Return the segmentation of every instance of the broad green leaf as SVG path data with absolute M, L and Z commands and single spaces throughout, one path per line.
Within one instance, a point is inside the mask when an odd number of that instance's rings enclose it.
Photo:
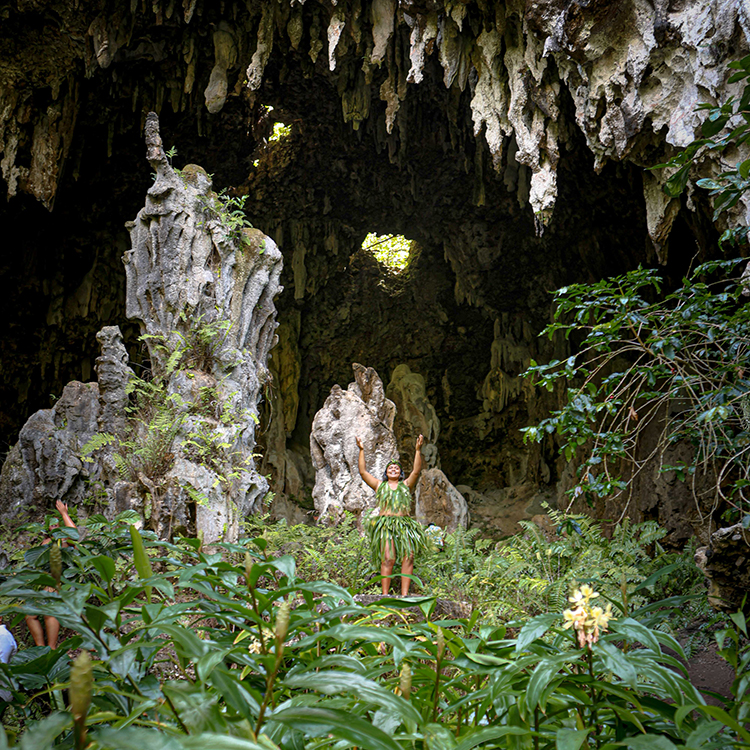
M 229 736 L 213 733 L 205 733 L 181 738 L 181 746 L 187 750 L 269 750 L 269 747 L 277 747 L 266 738 L 266 742 L 262 743 L 238 737 Z
M 373 681 L 356 674 L 338 671 L 323 671 L 315 673 L 311 673 L 288 677 L 284 682 L 286 686 L 293 689 L 314 690 L 329 695 L 340 693 L 351 693 L 361 700 L 373 703 L 397 713 L 404 719 L 419 724 L 422 718 L 416 709 L 405 699 L 382 687 Z
M 744 614 L 740 611 L 730 614 L 730 617 L 733 622 L 742 632 L 747 637 L 747 629 L 746 620 Z
M 561 670 L 566 663 L 572 663 L 579 660 L 584 653 L 579 650 L 577 651 L 571 651 L 549 657 L 543 658 L 536 667 L 529 681 L 526 693 L 526 700 L 528 708 L 532 710 L 540 704 L 540 700 L 551 679 Z M 543 704 L 539 707 L 544 708 Z
M 268 563 L 270 566 L 275 568 L 291 581 L 294 580 L 296 564 L 294 556 L 286 554 L 274 559 Z
M 561 619 L 562 615 L 558 614 L 541 614 L 531 619 L 521 628 L 516 643 L 515 652 L 519 653 L 525 650 L 534 641 L 544 635 L 555 622 Z
M 619 620 L 611 620 L 609 627 L 613 633 L 623 637 L 631 642 L 639 642 L 649 647 L 658 654 L 662 651 L 658 639 L 651 630 L 637 621 L 631 618 L 626 618 Z
M 345 711 L 312 707 L 291 707 L 273 713 L 272 720 L 286 724 L 302 731 L 311 736 L 318 736 L 329 733 L 338 739 L 344 740 L 366 750 L 402 750 L 394 740 L 371 724 Z
M 177 647 L 178 653 L 180 653 L 189 661 L 194 661 L 209 651 L 215 644 L 200 639 L 192 630 L 176 624 L 161 624 L 160 630 L 171 637 Z
M 219 732 L 227 730 L 227 723 L 219 705 L 219 695 L 212 691 L 208 692 L 199 685 L 193 685 L 186 682 L 165 683 L 163 689 L 164 695 L 169 698 L 180 720 L 192 734 L 207 731 Z
M 88 559 L 87 562 L 93 566 L 105 582 L 110 583 L 115 576 L 115 564 L 112 558 L 105 555 L 100 555 Z
M 594 645 L 593 650 L 595 655 L 599 656 L 606 670 L 612 672 L 618 676 L 626 683 L 636 689 L 636 671 L 626 655 L 610 643 L 604 641 L 600 641 Z
M 200 657 L 196 663 L 196 673 L 200 682 L 205 682 L 215 667 L 222 662 L 229 649 L 224 649 L 220 650 L 212 650 Z
M 425 744 L 427 750 L 455 750 L 457 743 L 455 736 L 445 726 L 435 723 L 429 723 L 424 728 L 423 732 Z
M 19 746 L 21 750 L 46 750 L 51 747 L 62 732 L 72 727 L 73 723 L 72 715 L 67 712 L 55 712 L 38 722 L 31 724 L 21 737 Z
M 155 729 L 148 729 L 140 727 L 130 727 L 119 729 L 105 727 L 92 732 L 91 736 L 98 744 L 100 750 L 182 750 L 182 744 L 175 738 Z
M 509 735 L 527 735 L 531 734 L 531 729 L 518 726 L 500 726 L 498 727 L 484 727 L 473 731 L 467 735 L 462 735 L 461 740 L 457 745 L 456 750 L 471 750 L 478 745 Z
M 696 705 L 695 710 L 720 721 L 739 735 L 745 743 L 750 743 L 750 732 L 746 729 L 726 711 L 717 706 L 709 705 Z
M 685 742 L 686 748 L 700 748 L 711 738 L 724 729 L 724 724 L 719 721 L 708 721 L 706 722 L 701 722 L 697 728 L 692 731 Z
M 676 746 L 666 737 L 662 735 L 647 734 L 628 738 L 622 741 L 622 745 L 632 750 L 677 750 Z
M 258 701 L 245 687 L 242 682 L 238 681 L 235 670 L 229 670 L 222 666 L 217 666 L 211 673 L 209 679 L 211 684 L 235 712 L 249 721 L 253 721 L 258 715 L 260 711 L 260 706 Z
M 579 750 L 591 731 L 591 729 L 577 730 L 564 727 L 558 730 L 556 738 L 556 750 Z

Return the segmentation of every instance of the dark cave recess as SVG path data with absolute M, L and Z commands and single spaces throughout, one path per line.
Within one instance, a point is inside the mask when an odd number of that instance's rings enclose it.
M 553 218 L 541 237 L 537 237 L 531 209 L 521 196 L 528 176 L 506 148 L 501 168 L 495 172 L 484 139 L 473 137 L 468 87 L 464 93 L 444 89 L 434 58 L 425 67 L 425 82 L 413 90 L 393 134 L 386 134 L 383 103 L 373 94 L 372 114 L 355 130 L 343 120 L 335 82 L 321 59 L 310 76 L 310 64 L 298 55 L 273 54 L 267 66 L 263 85 L 258 94 L 230 96 L 218 116 L 206 113 L 199 98 L 206 81 L 198 81 L 189 108 L 176 114 L 165 101 L 160 113 L 164 147 L 176 146 L 175 167 L 197 162 L 213 175 L 215 188 L 247 196 L 246 209 L 253 224 L 277 240 L 285 256 L 284 293 L 277 299 L 281 320 L 290 310 L 299 313 L 300 409 L 292 440 L 304 444 L 312 418 L 334 383 L 348 384 L 353 360 L 377 368 L 386 383 L 396 364 L 405 363 L 424 376 L 446 433 L 463 436 L 440 452 L 455 484 L 491 482 L 491 475 L 466 456 L 502 450 L 502 443 L 517 444 L 516 428 L 530 415 L 522 408 L 512 408 L 481 436 L 461 426 L 482 411 L 481 388 L 490 368 L 495 321 L 505 315 L 511 330 L 531 332 L 532 340 L 518 343 L 535 352 L 536 334 L 550 317 L 551 290 L 575 280 L 591 280 L 657 261 L 647 232 L 640 170 L 631 164 L 607 163 L 598 174 L 578 130 L 568 127 L 558 167 L 558 198 Z M 1 344 L 0 443 L 7 450 L 25 419 L 37 409 L 47 407 L 68 380 L 93 378 L 92 365 L 97 353 L 95 333 L 103 325 L 120 324 L 132 356 L 139 361 L 137 330 L 124 319 L 124 274 L 120 258 L 129 245 L 124 223 L 136 216 L 151 180 L 140 132 L 145 110 L 157 103 L 145 85 L 136 114 L 122 84 L 116 97 L 108 86 L 115 67 L 125 81 L 164 70 L 137 59 L 94 74 L 80 85 L 81 111 L 53 211 L 24 195 L 0 202 L 0 218 L 17 234 L 0 261 L 1 306 L 7 329 Z M 388 284 L 376 262 L 361 256 L 360 244 L 368 231 L 403 233 L 416 239 L 421 254 L 401 280 Z M 696 250 L 703 254 L 716 238 L 703 214 L 683 211 L 670 243 L 668 274 L 678 279 Z M 273 118 L 292 126 L 291 136 L 272 143 L 265 142 Z M 560 104 L 563 120 L 572 118 L 572 106 L 562 91 Z M 522 363 L 506 363 L 517 375 Z M 442 382 L 450 382 L 450 405 Z

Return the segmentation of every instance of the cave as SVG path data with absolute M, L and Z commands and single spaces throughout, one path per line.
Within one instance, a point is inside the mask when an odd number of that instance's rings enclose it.
M 519 429 L 557 406 L 554 394 L 529 393 L 520 376 L 530 362 L 566 353 L 538 335 L 550 318 L 553 290 L 572 282 L 592 281 L 643 265 L 661 267 L 668 283 L 677 283 L 692 262 L 717 255 L 717 234 L 707 199 L 696 191 L 681 199 L 664 198 L 660 173 L 648 171 L 693 138 L 700 121 L 693 106 L 725 92 L 726 63 L 747 48 L 746 19 L 710 5 L 701 32 L 693 22 L 703 3 L 578 2 L 405 0 L 274 2 L 187 0 L 57 0 L 51 3 L 12 1 L 0 7 L 0 148 L 2 152 L 0 219 L 6 230 L 0 267 L 1 309 L 6 328 L 0 346 L 0 449 L 6 454 L 29 415 L 52 404 L 69 380 L 91 381 L 99 328 L 119 324 L 134 368 L 148 367 L 136 326 L 125 317 L 125 274 L 121 259 L 130 244 L 125 224 L 135 217 L 153 180 L 141 136 L 147 112 L 158 112 L 162 138 L 175 168 L 198 163 L 212 176 L 214 187 L 237 200 L 251 224 L 273 239 L 284 254 L 283 293 L 277 298 L 279 334 L 261 426 L 262 470 L 270 474 L 272 490 L 311 512 L 309 446 L 312 421 L 334 384 L 347 385 L 355 362 L 375 368 L 386 384 L 399 364 L 421 374 L 441 425 L 439 448 L 442 469 L 456 487 L 465 487 L 474 524 L 492 537 L 512 533 L 516 519 L 542 512 L 541 501 L 557 504 L 567 469 L 554 445 L 524 446 Z M 413 241 L 412 257 L 404 271 L 390 271 L 361 247 L 368 233 L 404 235 Z M 294 484 L 284 473 L 291 455 L 298 468 Z

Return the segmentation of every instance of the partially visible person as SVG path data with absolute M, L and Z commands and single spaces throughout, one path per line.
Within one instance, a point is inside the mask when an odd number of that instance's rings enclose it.
M 0 663 L 9 664 L 10 660 L 17 650 L 17 644 L 14 637 L 4 624 L 2 616 L 0 616 Z M 12 694 L 7 690 L 0 688 L 0 701 L 10 702 L 12 699 Z
M 48 645 L 52 651 L 57 648 L 60 626 L 58 620 L 52 616 L 44 616 L 44 628 L 36 616 L 28 615 L 25 620 L 36 646 L 43 646 Z M 59 499 L 55 505 L 60 514 L 64 525 L 69 528 L 76 528 L 75 524 L 68 513 L 68 506 Z M 52 543 L 51 538 L 46 538 L 43 542 L 44 545 Z M 49 529 L 56 528 L 60 524 L 51 524 Z M 48 588 L 47 591 L 54 591 L 54 589 Z M 45 640 L 45 629 L 46 631 L 46 643 Z

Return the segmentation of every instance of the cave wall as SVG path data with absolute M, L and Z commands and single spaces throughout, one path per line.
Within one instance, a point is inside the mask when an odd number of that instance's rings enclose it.
M 561 394 L 535 394 L 517 377 L 529 360 L 564 353 L 559 344 L 536 339 L 550 315 L 550 291 L 570 281 L 589 281 L 645 263 L 664 265 L 668 277 L 677 280 L 694 256 L 714 252 L 716 233 L 700 196 L 691 190 L 683 201 L 667 199 L 660 190 L 663 174 L 644 171 L 693 138 L 702 116 L 693 106 L 726 95 L 726 63 L 748 49 L 744 7 L 731 2 L 674 0 L 606 2 L 449 0 L 276 3 L 193 0 L 41 2 L 14 0 L 0 6 L 0 166 L 5 187 L 0 216 L 14 237 L 0 252 L 0 286 L 7 333 L 0 344 L 0 431 L 4 447 L 12 443 L 23 420 L 72 379 L 88 379 L 96 347 L 94 334 L 103 324 L 120 324 L 132 359 L 140 361 L 135 329 L 124 317 L 124 276 L 120 258 L 128 243 L 124 222 L 133 218 L 152 179 L 142 161 L 141 130 L 147 110 L 160 112 L 165 147 L 176 146 L 175 166 L 196 162 L 214 175 L 214 185 L 245 196 L 250 221 L 275 239 L 285 257 L 275 384 L 267 394 L 267 470 L 275 475 L 275 489 L 302 502 L 311 482 L 305 456 L 311 420 L 334 383 L 348 384 L 354 360 L 376 368 L 386 383 L 398 363 L 422 374 L 441 421 L 440 453 L 444 472 L 467 493 L 474 522 L 493 533 L 559 496 L 572 476 L 552 445 L 522 447 L 518 428 L 553 408 Z M 359 248 L 368 231 L 401 233 L 418 243 L 418 255 L 400 278 L 390 275 Z M 292 126 L 289 138 L 269 140 L 274 121 Z M 702 175 L 719 167 L 706 160 Z

